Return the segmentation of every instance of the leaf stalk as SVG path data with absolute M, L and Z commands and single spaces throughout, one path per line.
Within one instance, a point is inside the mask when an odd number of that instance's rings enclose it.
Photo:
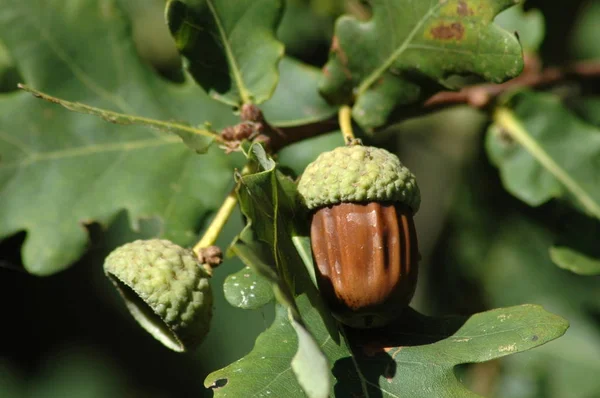
M 353 132 L 352 123 L 351 107 L 347 105 L 344 105 L 340 107 L 338 114 L 338 119 L 341 131 L 344 138 L 344 142 L 348 145 L 356 141 L 356 139 Z

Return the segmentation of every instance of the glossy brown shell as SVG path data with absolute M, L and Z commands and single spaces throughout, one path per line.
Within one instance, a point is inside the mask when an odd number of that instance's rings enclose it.
M 334 315 L 344 323 L 354 327 L 376 327 L 384 325 L 398 316 L 411 300 L 416 287 L 419 257 L 417 239 L 411 210 L 405 204 L 372 202 L 367 204 L 351 203 L 343 203 L 319 209 L 313 213 L 311 224 L 311 243 L 319 288 L 323 296 L 330 306 Z

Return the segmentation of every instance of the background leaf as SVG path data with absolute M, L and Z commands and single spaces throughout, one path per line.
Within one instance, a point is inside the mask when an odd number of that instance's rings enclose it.
M 488 299 L 495 305 L 510 305 L 528 299 L 536 302 L 558 314 L 569 318 L 571 326 L 566 335 L 555 343 L 531 352 L 529 358 L 513 358 L 512 361 L 518 361 L 514 371 L 523 370 L 523 375 L 520 382 L 523 387 L 538 391 L 537 396 L 557 397 L 566 397 L 593 396 L 600 390 L 600 383 L 593 375 L 599 368 L 596 358 L 600 350 L 600 337 L 597 330 L 597 320 L 595 316 L 600 308 L 600 290 L 597 277 L 582 277 L 552 266 L 547 249 L 552 242 L 552 236 L 539 223 L 519 217 L 515 215 L 507 216 L 486 257 L 480 264 L 482 286 L 488 293 Z M 509 373 L 501 382 L 504 388 L 510 388 Z M 507 392 L 511 396 L 523 396 L 523 392 L 514 389 Z M 531 381 L 537 381 L 540 386 L 532 386 Z M 516 271 L 518 278 L 514 277 Z
M 510 110 L 503 113 L 504 117 L 497 117 L 487 136 L 486 147 L 492 162 L 499 167 L 503 183 L 508 191 L 532 206 L 538 206 L 553 198 L 560 198 L 566 200 L 573 206 L 596 218 L 600 218 L 600 176 L 596 172 L 600 167 L 600 130 L 579 120 L 576 116 L 565 108 L 557 97 L 547 94 L 524 92 L 512 97 L 509 104 Z
M 600 336 L 598 329 L 600 287 L 598 276 L 581 276 L 555 266 L 552 262 L 548 248 L 558 241 L 570 245 L 575 241 L 594 240 L 595 235 L 580 217 L 573 217 L 574 211 L 564 212 L 557 222 L 558 226 L 570 226 L 562 231 L 555 226 L 557 206 L 552 204 L 533 209 L 512 197 L 503 189 L 495 170 L 490 167 L 481 154 L 465 163 L 463 180 L 458 184 L 459 192 L 454 198 L 449 219 L 436 249 L 429 277 L 430 294 L 435 295 L 435 311 L 445 313 L 452 311 L 468 312 L 483 306 L 511 306 L 528 301 L 536 303 L 569 320 L 570 326 L 566 334 L 556 341 L 522 355 L 509 356 L 486 367 L 469 367 L 463 375 L 464 380 L 472 385 L 484 386 L 480 393 L 490 396 L 521 398 L 577 398 L 583 396 L 594 397 L 600 390 L 600 381 L 592 376 L 600 370 L 600 364 L 596 359 L 600 352 Z M 563 241 L 563 235 L 573 237 L 567 241 Z M 572 230 L 584 227 L 576 233 Z
M 600 246 L 598 243 L 598 237 L 600 237 L 600 221 L 583 215 L 570 212 L 561 218 L 559 222 L 560 228 L 558 236 L 555 243 L 550 249 L 550 257 L 555 264 L 562 268 L 581 275 L 600 275 Z
M 207 212 L 217 207 L 228 189 L 232 168 L 239 162 L 214 151 L 201 158 L 184 146 L 179 138 L 138 127 L 119 128 L 92 117 L 75 114 L 38 100 L 24 92 L 0 94 L 0 238 L 26 230 L 27 238 L 23 248 L 23 261 L 28 271 L 40 275 L 47 275 L 66 268 L 82 254 L 89 244 L 85 224 L 96 221 L 106 225 L 124 208 L 129 212 L 134 228 L 140 218 L 156 217 L 162 221 L 161 235 L 184 245 L 191 243 Z M 40 3 L 27 1 L 0 0 L 0 7 L 5 11 L 0 18 L 0 34 L 26 83 L 50 94 L 103 108 L 165 120 L 183 120 L 194 125 L 210 120 L 217 129 L 236 121 L 227 107 L 213 101 L 191 82 L 175 85 L 164 81 L 137 57 L 131 39 L 129 26 L 113 0 L 91 1 L 77 0 L 67 3 L 57 0 Z M 202 172 L 210 167 L 211 173 Z
M 253 268 L 247 266 L 236 273 L 230 274 L 226 279 L 223 285 L 224 292 L 226 300 L 233 306 L 244 309 L 258 309 L 272 301 L 274 297 L 273 290 L 269 282 L 255 272 Z
M 473 74 L 489 81 L 498 83 L 518 75 L 523 67 L 520 45 L 515 37 L 492 23 L 493 16 L 515 3 L 511 0 L 457 0 L 441 1 L 402 0 L 388 1 L 379 0 L 371 2 L 373 18 L 363 23 L 352 17 L 344 16 L 337 20 L 329 62 L 326 64 L 320 89 L 324 96 L 336 103 L 350 103 L 354 96 L 353 117 L 362 127 L 373 128 L 383 125 L 395 107 L 413 103 L 424 97 L 431 81 L 450 88 L 449 75 Z
M 545 23 L 543 13 L 538 9 L 530 9 L 527 11 L 524 10 L 524 0 L 523 2 L 500 13 L 494 20 L 497 25 L 510 32 L 517 32 L 519 40 L 525 52 L 537 52 L 543 41 L 545 33 Z
M 600 256 L 589 256 L 579 251 L 573 249 L 567 246 L 555 245 L 550 248 L 550 255 L 553 261 L 560 267 L 582 275 L 596 275 L 600 274 Z
M 595 1 L 589 1 L 581 7 L 578 15 L 573 25 L 574 27 L 572 34 L 571 32 L 569 51 L 575 58 L 586 59 L 596 59 L 600 58 L 600 45 L 597 40 L 600 34 L 600 27 L 597 22 L 600 17 L 600 4 Z
M 280 21 L 284 3 L 280 0 L 240 0 L 233 2 L 226 0 L 169 0 L 166 12 L 167 22 L 180 52 L 186 57 L 188 69 L 198 83 L 214 98 L 231 105 L 236 106 L 246 103 L 262 103 L 272 95 L 278 80 L 277 63 L 283 55 L 283 45 L 275 39 L 275 31 Z
M 327 119 L 336 114 L 337 109 L 326 102 L 318 93 L 317 86 L 320 73 L 319 69 L 301 62 L 291 57 L 284 57 L 279 64 L 280 79 L 273 96 L 261 106 L 266 119 L 272 124 L 279 127 L 288 127 L 302 125 Z

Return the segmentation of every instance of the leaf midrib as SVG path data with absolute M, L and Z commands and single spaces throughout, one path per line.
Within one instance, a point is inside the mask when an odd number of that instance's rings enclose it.
M 112 152 L 124 152 L 154 147 L 177 144 L 181 144 L 181 139 L 177 137 L 165 137 L 163 138 L 157 138 L 133 141 L 92 145 L 82 147 L 78 147 L 46 152 L 37 152 L 19 161 L 5 164 L 0 163 L 0 171 L 17 167 L 26 167 L 39 162 L 55 160 L 62 160 L 68 158 L 87 156 L 101 153 Z
M 232 69 L 232 73 L 240 94 L 243 103 L 248 104 L 252 103 L 251 97 L 248 90 L 245 85 L 238 65 L 233 53 L 224 28 L 215 8 L 212 0 L 207 0 L 207 4 L 210 10 L 222 40 L 223 45 Z
M 375 69 L 372 73 L 367 76 L 359 86 L 356 93 L 358 97 L 371 87 L 392 65 L 406 50 L 409 46 L 416 33 L 420 30 L 427 20 L 432 17 L 435 12 L 440 8 L 443 2 L 438 2 L 435 6 L 430 9 L 418 22 L 398 48 L 391 54 L 381 66 Z
M 572 194 L 574 195 L 585 210 L 595 217 L 600 219 L 600 206 L 588 192 L 558 164 L 532 136 L 520 122 L 514 113 L 509 108 L 500 108 L 495 112 L 494 117 L 496 123 L 501 126 L 518 142 L 551 174 Z

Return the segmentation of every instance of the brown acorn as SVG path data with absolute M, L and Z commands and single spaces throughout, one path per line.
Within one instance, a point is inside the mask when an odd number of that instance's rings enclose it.
M 340 147 L 324 153 L 307 167 L 299 183 L 298 190 L 304 202 L 311 212 L 311 244 L 319 290 L 332 311 L 333 315 L 343 323 L 356 328 L 382 327 L 399 316 L 409 303 L 416 288 L 419 254 L 413 216 L 420 204 L 420 196 L 415 177 L 399 160 L 396 156 L 383 149 L 359 145 Z

